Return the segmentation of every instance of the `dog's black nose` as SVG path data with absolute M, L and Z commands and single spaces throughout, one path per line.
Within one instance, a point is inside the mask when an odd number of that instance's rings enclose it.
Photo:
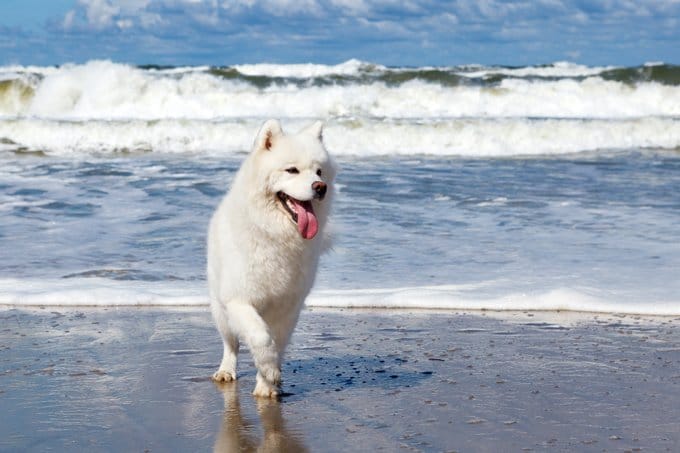
M 323 199 L 324 198 L 327 191 L 327 186 L 324 182 L 318 181 L 317 181 L 312 184 L 312 188 L 315 193 L 315 197 L 319 199 Z

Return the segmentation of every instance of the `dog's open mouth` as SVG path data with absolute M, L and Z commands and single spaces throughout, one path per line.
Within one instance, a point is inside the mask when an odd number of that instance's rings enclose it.
M 306 239 L 311 239 L 318 233 L 318 221 L 313 209 L 312 202 L 310 201 L 300 201 L 280 191 L 277 193 L 277 197 L 286 212 L 290 215 L 291 219 L 296 225 L 301 236 Z

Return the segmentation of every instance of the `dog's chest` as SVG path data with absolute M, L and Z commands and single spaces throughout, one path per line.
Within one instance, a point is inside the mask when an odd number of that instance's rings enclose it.
M 311 286 L 316 268 L 316 261 L 311 254 L 304 250 L 290 248 L 279 246 L 274 248 L 272 243 L 254 243 L 247 260 L 249 269 L 246 275 L 254 294 L 260 295 L 259 300 L 289 300 L 297 302 L 306 296 Z

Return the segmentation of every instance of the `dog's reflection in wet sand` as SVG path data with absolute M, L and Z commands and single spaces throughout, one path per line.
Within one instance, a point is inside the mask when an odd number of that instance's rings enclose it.
M 307 452 L 308 450 L 299 435 L 289 432 L 286 428 L 279 401 L 274 399 L 255 398 L 261 429 L 258 427 L 257 423 L 244 417 L 239 398 L 238 381 L 223 383 L 216 383 L 217 388 L 222 392 L 224 399 L 224 413 L 222 423 L 214 445 L 214 452 L 218 453 L 245 452 Z

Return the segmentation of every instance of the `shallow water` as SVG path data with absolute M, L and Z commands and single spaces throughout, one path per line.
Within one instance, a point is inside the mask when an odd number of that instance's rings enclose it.
M 644 313 L 680 310 L 680 277 L 680 155 L 672 152 L 631 152 L 538 158 L 472 159 L 419 156 L 363 159 L 339 158 L 338 194 L 332 224 L 335 248 L 323 259 L 316 286 L 318 303 L 324 305 L 323 291 L 449 286 L 449 305 L 464 308 L 524 308 L 555 308 L 565 298 L 585 309 L 603 305 L 613 311 L 633 307 Z M 242 156 L 208 157 L 144 154 L 115 157 L 86 156 L 74 158 L 4 155 L 0 169 L 0 243 L 0 273 L 5 301 L 31 284 L 40 296 L 55 291 L 58 285 L 68 285 L 73 291 L 104 280 L 135 292 L 143 284 L 167 284 L 203 300 L 206 224 L 238 167 Z M 435 300 L 424 289 L 415 305 L 426 307 Z M 372 305 L 390 304 L 373 297 Z

